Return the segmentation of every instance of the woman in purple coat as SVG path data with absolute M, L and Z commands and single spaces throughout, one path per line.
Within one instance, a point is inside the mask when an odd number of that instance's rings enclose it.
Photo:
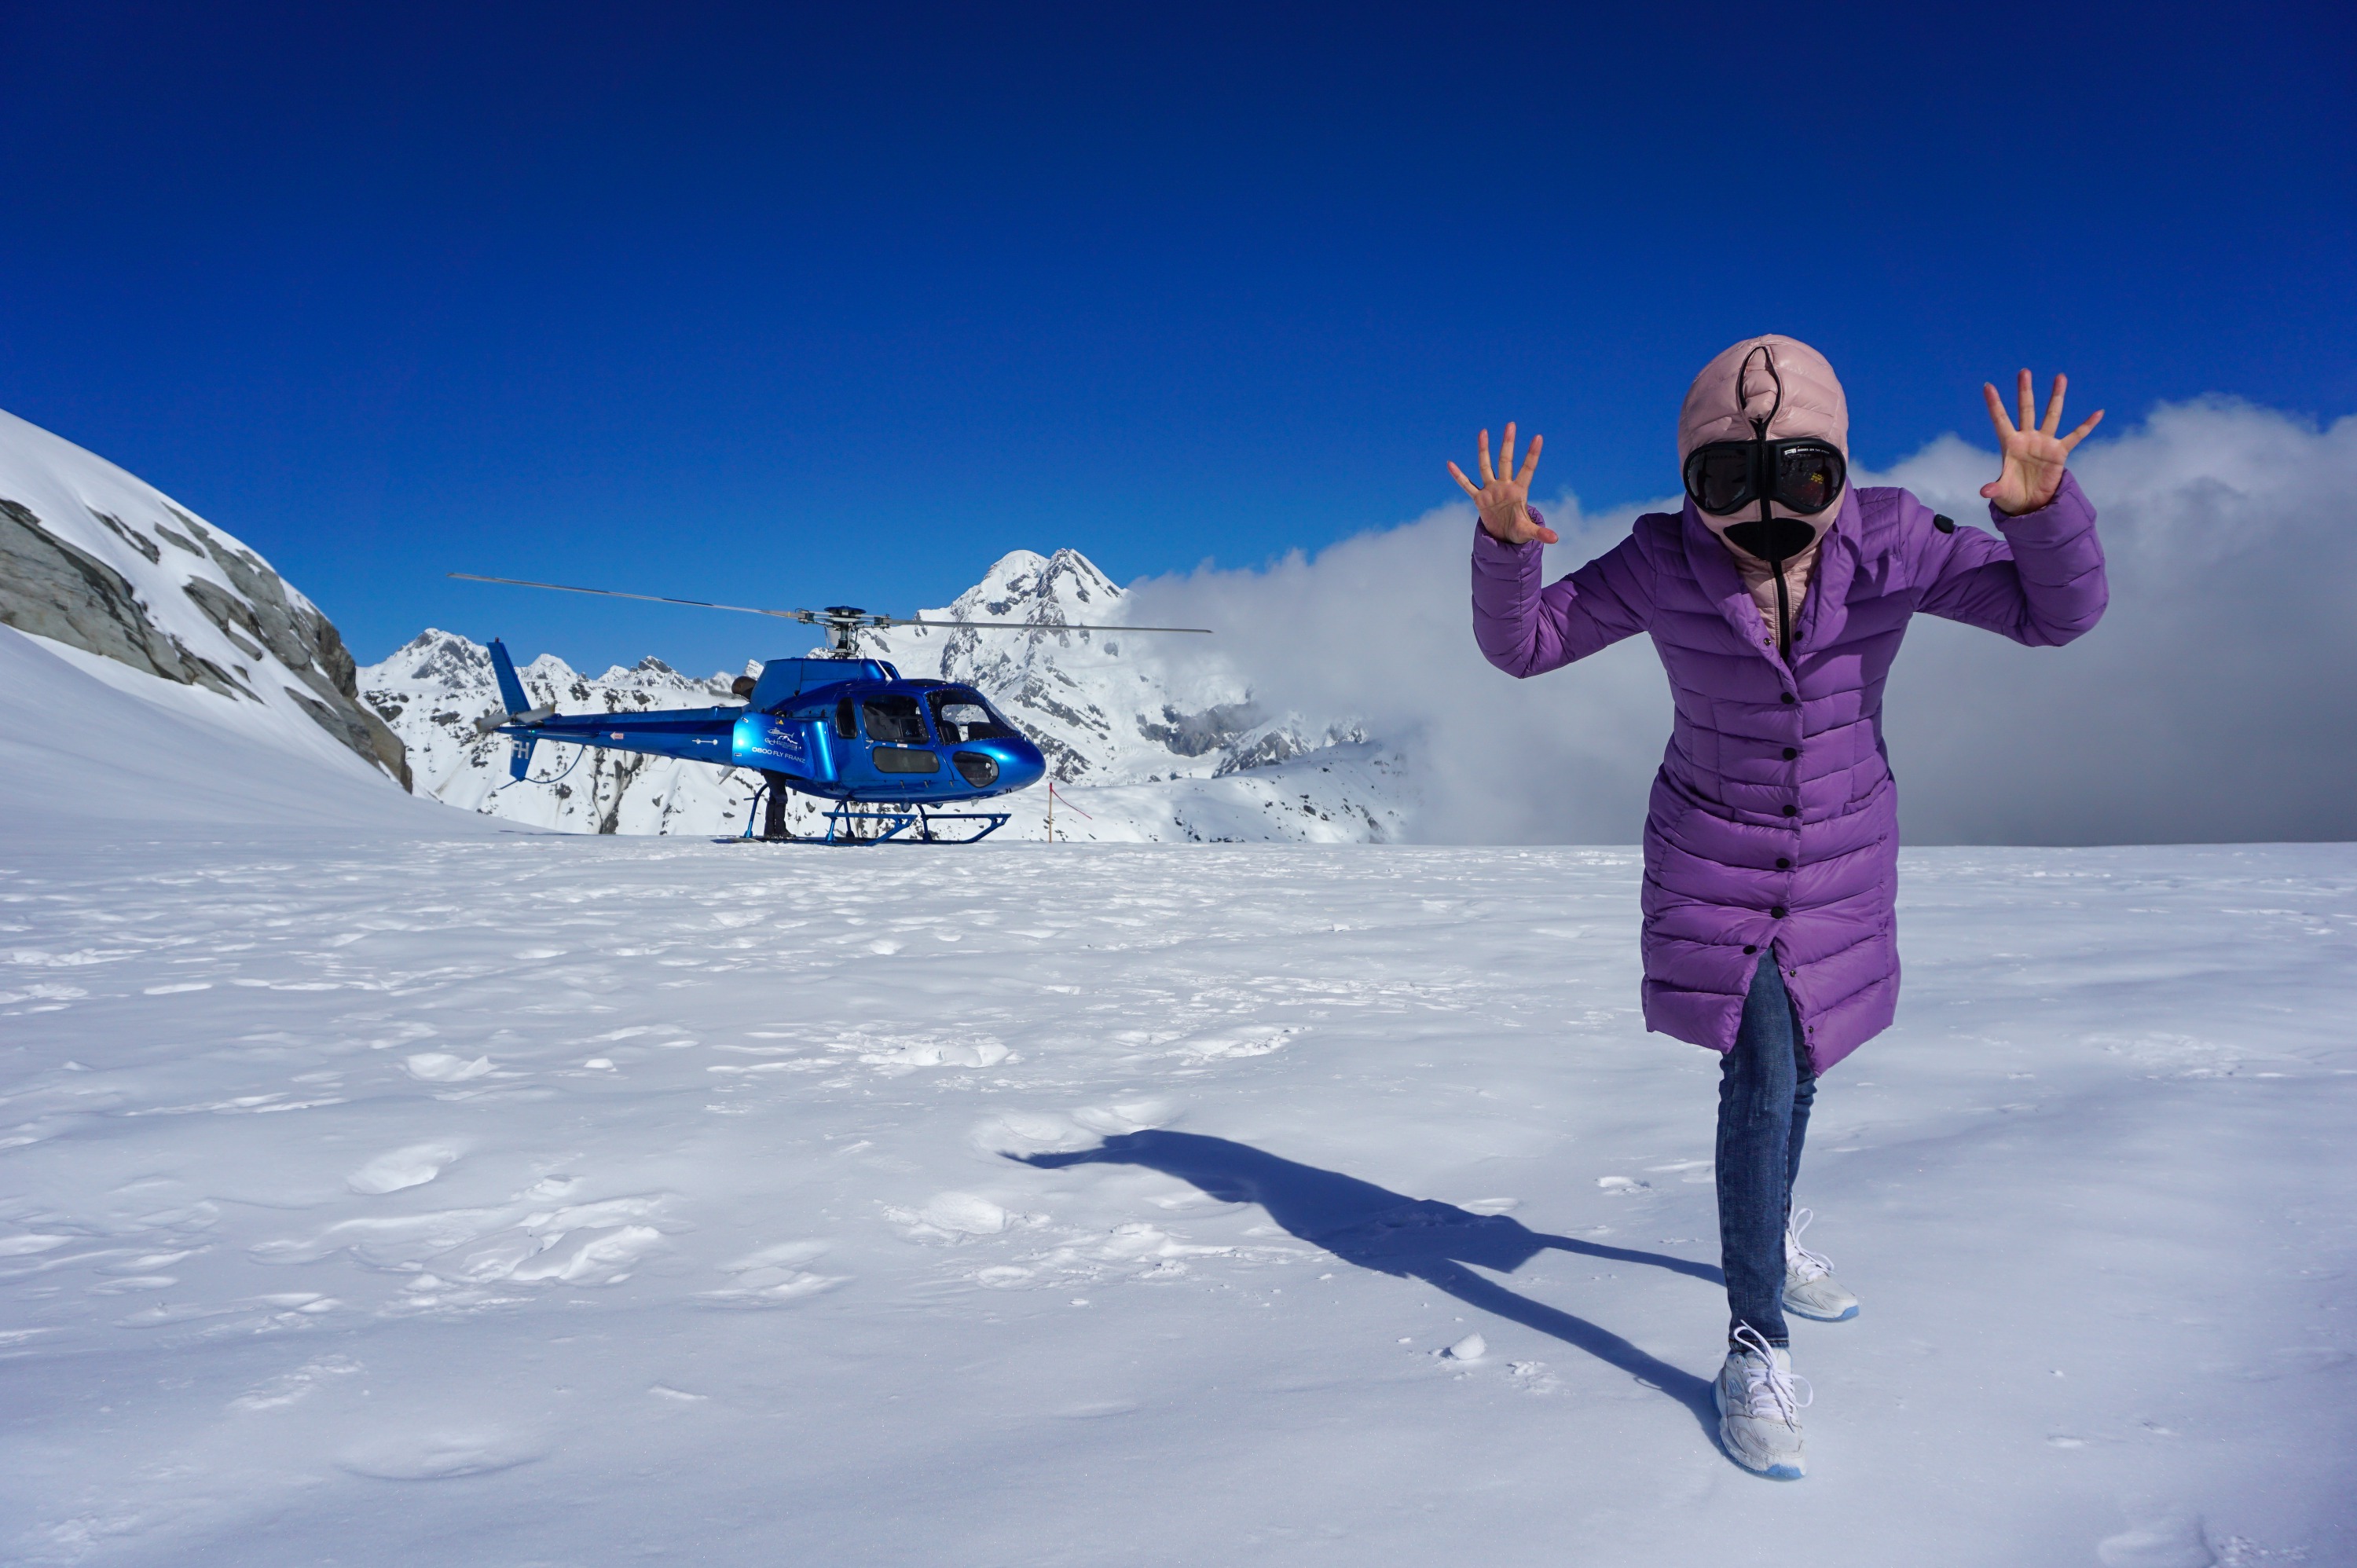
M 1642 1001 L 1647 1026 L 1723 1053 L 1716 1168 L 1731 1343 L 1717 1388 L 1723 1443 L 1738 1464 L 1781 1479 L 1805 1469 L 1784 1314 L 1841 1321 L 1858 1310 L 1820 1256 L 1800 1246 L 1790 1203 L 1817 1077 L 1891 1022 L 1900 984 L 1894 911 L 1898 838 L 1895 789 L 1881 737 L 1882 687 L 1911 614 L 1923 610 L 2041 647 L 2065 644 L 2096 624 L 2108 598 L 2093 511 L 2065 464 L 2103 414 L 2058 437 L 2065 380 L 2058 375 L 2042 424 L 2035 422 L 2030 371 L 2020 371 L 2017 425 L 1992 386 L 1984 389 L 2003 456 L 2000 476 L 1982 489 L 1996 535 L 1937 516 L 1905 490 L 1848 485 L 1846 396 L 1828 362 L 1806 344 L 1770 335 L 1730 346 L 1695 377 L 1680 416 L 1678 453 L 1686 499 L 1681 512 L 1642 515 L 1614 549 L 1552 585 L 1543 581 L 1540 545 L 1559 541 L 1527 499 L 1542 441 L 1534 435 L 1518 473 L 1509 424 L 1495 469 L 1482 432 L 1479 486 L 1448 465 L 1480 510 L 1472 547 L 1472 615 L 1479 646 L 1494 665 L 1520 678 L 1553 670 L 1637 633 L 1650 633 L 1670 679 L 1675 708 L 1673 734 L 1652 792 L 1644 839 Z

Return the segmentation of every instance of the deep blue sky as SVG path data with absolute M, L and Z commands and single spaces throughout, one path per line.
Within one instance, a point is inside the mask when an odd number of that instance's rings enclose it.
M 326 607 L 366 660 L 432 623 L 597 665 L 651 650 L 699 670 L 785 649 L 758 623 L 446 582 L 448 568 L 789 605 L 939 605 L 1010 547 L 1079 546 L 1121 580 L 1214 559 L 1238 565 L 1405 519 L 1455 495 L 1441 465 L 1510 415 L 1550 437 L 1541 486 L 1602 506 L 1670 491 L 1675 402 L 1698 364 L 1736 336 L 1781 329 L 1824 348 L 1848 383 L 1859 460 L 1885 464 L 1946 429 L 1985 436 L 1976 388 L 2028 361 L 2131 421 L 2156 402 L 2220 392 L 2328 419 L 2357 409 L 2357 34 L 2346 5 L 1389 7 L 6 5 L 0 17 L 0 404 L 118 461 L 252 542 Z

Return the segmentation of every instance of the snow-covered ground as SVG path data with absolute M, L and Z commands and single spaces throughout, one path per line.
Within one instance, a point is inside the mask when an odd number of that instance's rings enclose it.
M 1636 864 L 1630 851 L 1044 845 L 866 851 L 483 832 L 389 828 L 31 834 L 1 865 L 0 1343 L 8 1366 L 0 1553 L 25 1563 L 1266 1562 L 2184 1563 L 2347 1561 L 2357 1413 L 2350 1343 L 2357 850 L 1919 851 L 1908 860 L 1909 993 L 1902 1025 L 1828 1080 L 1803 1194 L 1865 1316 L 1798 1330 L 1814 1475 L 1783 1487 L 1739 1473 L 1714 1451 L 1705 1403 L 1724 1310 L 1711 1275 L 1710 1058 L 1640 1029 L 1633 1009 Z
M 407 798 L 363 771 L 271 750 L 157 677 L 98 679 L 43 643 L 0 636 L 0 1562 L 94 1564 L 1200 1563 L 2327 1564 L 2357 1552 L 2357 1372 L 2349 1324 L 2357 1248 L 2357 846 L 1912 852 L 1902 909 L 1910 968 L 1900 1025 L 1827 1079 L 1801 1194 L 1865 1314 L 1846 1326 L 1794 1325 L 1813 1473 L 1797 1486 L 1760 1481 L 1717 1453 L 1706 1397 L 1724 1326 L 1709 1178 L 1714 1060 L 1638 1024 L 1633 850 L 1026 843 L 848 850 L 533 832 Z

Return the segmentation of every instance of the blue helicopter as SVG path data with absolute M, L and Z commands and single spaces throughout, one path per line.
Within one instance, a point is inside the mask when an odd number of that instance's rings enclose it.
M 490 644 L 503 711 L 478 721 L 479 732 L 510 736 L 511 778 L 527 779 L 535 745 L 544 741 L 641 753 L 759 771 L 765 778 L 743 835 L 787 842 L 785 805 L 790 791 L 832 801 L 824 843 L 874 843 L 886 842 L 974 843 L 1006 824 L 1011 812 L 942 810 L 1006 795 L 1038 782 L 1047 768 L 1039 747 L 971 685 L 901 675 L 892 663 L 860 655 L 860 633 L 899 626 L 1209 634 L 1207 628 L 1042 625 L 889 617 L 846 606 L 785 611 L 452 572 L 452 578 L 764 615 L 823 628 L 829 643 L 826 656 L 770 660 L 735 685 L 745 704 L 635 713 L 564 714 L 531 703 L 502 640 Z

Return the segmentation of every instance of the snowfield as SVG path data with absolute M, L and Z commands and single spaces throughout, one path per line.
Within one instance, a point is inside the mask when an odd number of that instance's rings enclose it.
M 1707 1395 L 1724 1329 L 1710 1176 L 1715 1059 L 1638 1022 L 1634 850 L 1001 843 L 852 850 L 537 832 L 413 800 L 354 769 L 302 776 L 175 718 L 167 763 L 139 771 L 129 708 L 91 731 L 70 715 L 119 692 L 12 633 L 0 637 L 0 1561 L 93 1564 L 1117 1563 L 2325 1564 L 2357 1554 L 2352 1122 L 2357 1122 L 2357 845 L 1910 853 L 1901 1025 L 1827 1078 L 1801 1187 L 1862 1317 L 1793 1326 L 1813 1473 L 1796 1486 L 1760 1481 L 1717 1452 Z M 239 817 L 191 780 L 239 767 L 282 788 Z

